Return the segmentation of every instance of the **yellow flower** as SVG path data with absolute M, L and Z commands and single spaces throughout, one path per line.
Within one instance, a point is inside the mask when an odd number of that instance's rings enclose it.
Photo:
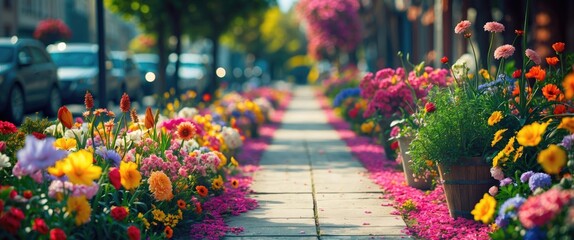
M 474 210 L 471 211 L 471 213 L 474 217 L 475 222 L 476 221 L 481 221 L 486 224 L 492 221 L 493 216 L 495 212 L 496 204 L 496 200 L 491 196 L 487 193 L 485 193 L 482 199 L 475 206 Z
M 541 151 L 538 156 L 537 160 L 539 164 L 541 164 L 544 171 L 550 174 L 558 174 L 562 168 L 566 163 L 566 152 L 560 147 L 554 144 L 550 144 L 547 149 Z
M 56 162 L 54 166 L 52 167 L 47 168 L 48 173 L 56 177 L 61 177 L 65 174 L 63 169 L 65 165 L 65 161 L 64 159 Z
M 68 150 L 68 151 L 73 149 L 76 148 L 77 144 L 77 143 L 76 139 L 70 138 L 58 138 L 54 143 L 54 147 L 57 149 L 64 150 Z
M 488 125 L 491 126 L 492 126 L 501 121 L 503 117 L 503 115 L 501 111 L 496 111 L 492 113 L 488 120 Z
M 521 157 L 523 153 L 523 148 L 525 147 L 521 146 L 516 150 L 516 151 L 514 155 L 514 159 L 513 159 L 515 163 L 520 157 Z
M 149 191 L 153 194 L 155 199 L 159 201 L 171 200 L 173 197 L 171 180 L 169 178 L 164 172 L 160 171 L 155 171 L 150 174 L 148 181 L 149 187 Z
M 163 211 L 158 209 L 154 209 L 153 211 L 152 209 L 153 219 L 160 222 L 164 222 L 162 221 L 166 218 L 166 214 Z
M 504 151 L 500 151 L 493 159 L 493 167 L 494 167 L 498 166 L 500 161 L 505 162 L 508 158 L 507 159 L 507 155 L 504 154 Z
M 73 197 L 73 196 L 68 198 L 67 204 L 67 208 L 66 210 L 68 214 L 74 214 L 75 218 L 75 222 L 78 226 L 88 222 L 90 221 L 91 209 L 90 205 L 86 198 L 82 194 L 82 196 Z
M 558 128 L 562 128 L 567 130 L 571 133 L 574 133 L 574 117 L 564 117 L 566 118 L 562 118 L 561 122 L 558 127 Z
M 515 149 L 513 145 L 514 145 L 515 139 L 515 137 L 511 137 L 509 140 L 509 141 L 505 147 L 502 151 L 503 151 L 505 155 L 509 156 Z
M 239 165 L 238 161 L 232 156 L 231 159 L 231 164 L 236 167 L 240 166 Z
M 214 152 L 218 157 L 220 160 L 220 164 L 218 165 L 218 169 L 220 169 L 225 166 L 227 165 L 227 157 L 225 155 L 218 151 L 214 151 Z
M 120 164 L 120 170 L 119 168 L 121 179 L 121 183 L 124 188 L 128 190 L 134 189 L 138 187 L 140 184 L 142 178 L 141 174 L 138 170 L 137 168 L 137 164 L 133 162 L 128 162 L 122 161 Z
M 500 129 L 502 130 L 498 130 L 494 135 L 494 137 L 491 143 L 491 146 L 493 146 L 497 143 L 503 138 L 502 135 L 502 134 L 508 130 L 509 129 Z
M 534 122 L 534 123 L 525 126 L 517 133 L 516 138 L 519 144 L 523 146 L 537 146 L 540 142 L 545 131 L 547 126 L 548 126 L 549 122 L 543 123 Z
M 92 185 L 94 180 L 98 180 L 102 172 L 101 167 L 93 165 L 93 154 L 86 150 L 82 150 L 69 154 L 63 161 L 63 165 L 61 165 L 61 170 L 65 173 L 69 180 L 71 182 L 75 184 Z
M 149 229 L 150 225 L 149 221 L 146 219 L 142 213 L 138 213 L 138 216 L 137 216 L 140 220 L 141 218 L 142 223 L 143 223 L 145 228 L 148 229 Z
M 211 188 L 215 190 L 219 190 L 220 189 L 223 187 L 223 180 L 220 174 L 217 179 L 216 177 L 212 182 Z
M 491 80 L 489 72 L 485 69 L 481 69 L 480 68 L 479 73 L 483 78 L 487 80 Z
M 361 128 L 361 132 L 368 134 L 372 133 L 374 127 L 374 123 L 372 122 L 366 122 L 362 124 L 360 128 Z

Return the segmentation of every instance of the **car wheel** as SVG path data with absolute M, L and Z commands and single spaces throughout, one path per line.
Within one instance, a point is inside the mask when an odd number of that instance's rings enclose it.
M 50 91 L 50 94 L 48 100 L 49 101 L 45 107 L 44 112 L 45 115 L 49 117 L 53 117 L 57 116 L 57 113 L 59 109 L 62 105 L 62 101 L 61 96 L 59 89 L 55 86 L 54 85 Z
M 19 124 L 23 121 L 24 115 L 25 105 L 24 96 L 22 91 L 20 87 L 14 85 L 10 91 L 10 98 L 8 108 L 8 117 L 11 122 L 18 125 Z

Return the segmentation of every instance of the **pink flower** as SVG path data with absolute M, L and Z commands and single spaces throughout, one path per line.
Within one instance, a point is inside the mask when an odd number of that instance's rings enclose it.
M 542 61 L 540 55 L 533 50 L 531 49 L 526 49 L 525 54 L 527 57 L 537 65 L 540 65 Z
M 500 181 L 500 180 L 504 179 L 504 174 L 502 170 L 502 168 L 498 167 L 494 167 L 490 169 L 491 175 L 493 178 Z
M 497 186 L 493 186 L 488 190 L 490 191 L 488 191 L 491 196 L 493 196 L 493 197 L 497 195 L 498 191 L 499 190 Z
M 554 218 L 570 200 L 574 194 L 571 190 L 564 190 L 552 189 L 540 195 L 528 198 L 524 204 L 519 208 L 518 215 L 519 219 L 523 226 L 529 229 L 535 227 L 544 225 Z
M 504 25 L 500 23 L 496 22 L 492 21 L 494 22 L 487 22 L 484 26 L 484 31 L 493 32 L 503 32 L 505 29 Z
M 498 47 L 494 52 L 494 58 L 496 59 L 505 58 L 505 59 L 513 55 L 515 50 L 514 46 L 508 44 Z
M 466 32 L 469 27 L 471 26 L 471 22 L 467 20 L 464 20 L 462 21 L 456 25 L 455 29 L 455 33 L 458 34 L 460 34 Z

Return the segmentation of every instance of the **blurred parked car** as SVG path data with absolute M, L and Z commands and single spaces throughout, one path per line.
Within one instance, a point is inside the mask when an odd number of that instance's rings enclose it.
M 206 89 L 209 77 L 208 75 L 209 63 L 209 59 L 207 56 L 198 54 L 185 53 L 180 55 L 180 65 L 178 73 L 179 79 L 177 86 L 181 93 L 189 90 L 193 90 L 200 94 L 204 92 Z M 177 55 L 171 55 L 169 60 L 169 64 L 167 70 L 167 74 L 173 78 L 175 75 L 175 62 L 177 59 Z
M 11 38 L 0 38 L 0 115 L 4 118 L 16 124 L 21 123 L 26 113 L 38 110 L 42 110 L 48 116 L 52 117 L 56 115 L 61 103 L 61 95 L 60 93 L 56 66 L 45 49 L 44 45 L 36 40 L 13 37 Z
M 140 71 L 141 81 L 141 87 L 145 95 L 151 95 L 155 93 L 154 89 L 154 85 L 158 75 L 158 63 L 159 59 L 156 54 L 134 54 L 133 59 L 137 64 Z
M 140 72 L 137 65 L 135 63 L 132 55 L 122 51 L 112 51 L 111 54 L 113 67 L 112 71 L 112 75 L 119 81 L 120 87 L 120 94 L 127 93 L 131 99 L 140 103 L 143 96 L 143 92 L 141 88 L 141 79 Z
M 54 61 L 58 66 L 58 74 L 62 91 L 62 96 L 64 104 L 73 103 L 83 103 L 85 94 L 88 89 L 97 101 L 98 93 L 98 76 L 99 72 L 98 63 L 98 46 L 95 44 L 71 44 L 60 43 L 46 47 Z M 120 91 L 121 91 L 119 83 L 111 74 L 111 63 L 106 55 L 106 91 L 107 99 L 118 102 L 121 97 Z

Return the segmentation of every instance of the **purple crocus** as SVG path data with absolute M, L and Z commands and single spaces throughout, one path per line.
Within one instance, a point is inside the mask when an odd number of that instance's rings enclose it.
M 35 137 L 31 135 L 26 136 L 24 148 L 23 148 L 17 152 L 18 164 L 23 174 L 31 174 L 39 170 L 41 170 L 51 166 L 55 164 L 55 162 L 67 156 L 68 152 L 64 150 L 57 150 L 53 145 L 55 139 L 50 137 L 40 140 Z

